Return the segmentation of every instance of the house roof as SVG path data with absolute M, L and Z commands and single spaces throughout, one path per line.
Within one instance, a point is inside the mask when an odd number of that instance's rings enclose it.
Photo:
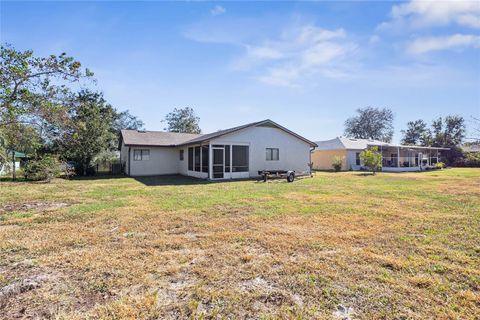
M 311 145 L 313 147 L 317 146 L 315 143 L 285 128 L 276 123 L 268 119 L 261 121 L 247 124 L 207 134 L 191 134 L 167 132 L 151 131 L 122 130 L 122 138 L 126 146 L 131 146 L 135 145 L 140 146 L 176 146 L 202 143 L 210 140 L 216 138 L 242 130 L 250 127 L 261 126 L 268 126 L 275 127 L 284 131 Z
M 16 151 L 14 151 L 14 154 L 15 158 L 26 158 L 26 154 L 22 152 Z M 12 150 L 7 150 L 7 153 L 10 157 L 12 153 Z
M 469 146 L 464 145 L 461 147 L 464 152 L 480 152 L 480 145 L 478 144 L 474 145 L 467 145 Z
M 128 146 L 174 146 L 195 138 L 201 136 L 201 134 L 178 133 L 172 132 L 150 131 L 124 130 L 121 131 L 123 142 Z
M 404 145 L 388 143 L 377 140 L 364 139 L 360 139 L 344 137 L 339 137 L 329 140 L 316 142 L 318 146 L 315 150 L 333 150 L 338 149 L 361 150 L 365 149 L 371 146 L 399 147 L 404 148 L 428 149 L 443 150 L 449 150 L 449 148 L 433 147 L 428 147 L 409 145 Z

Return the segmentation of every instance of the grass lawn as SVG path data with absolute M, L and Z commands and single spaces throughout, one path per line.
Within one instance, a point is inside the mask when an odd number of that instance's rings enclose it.
M 318 172 L 314 178 L 298 180 L 293 183 L 277 180 L 266 183 L 251 181 L 210 183 L 182 178 L 116 178 L 66 181 L 56 180 L 49 184 L 0 182 L 0 318 L 117 319 L 142 319 L 211 318 L 308 319 L 349 317 L 353 319 L 429 319 L 436 318 L 479 319 L 480 309 L 480 169 L 450 169 L 425 173 L 380 173 L 374 176 L 351 172 L 339 173 Z

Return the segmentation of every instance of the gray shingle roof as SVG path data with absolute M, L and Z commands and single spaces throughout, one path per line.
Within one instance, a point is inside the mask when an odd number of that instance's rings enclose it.
M 141 132 L 134 130 L 122 130 L 122 138 L 126 146 L 127 145 L 150 146 L 174 146 L 201 143 L 228 134 L 250 127 L 262 125 L 269 125 L 280 129 L 308 143 L 312 146 L 316 146 L 315 143 L 283 127 L 272 121 L 267 119 L 262 121 L 247 124 L 207 134 L 191 134 L 154 131 L 145 131 Z
M 369 146 L 380 146 L 397 147 L 401 147 L 405 148 L 408 147 L 420 149 L 428 149 L 449 150 L 449 148 L 429 147 L 415 146 L 403 145 L 388 143 L 377 140 L 364 139 L 360 139 L 344 137 L 339 137 L 330 140 L 320 141 L 316 142 L 318 146 L 315 150 L 334 150 L 338 149 L 357 150 L 361 150 L 365 149 Z
M 125 144 L 131 146 L 135 145 L 140 146 L 174 146 L 180 144 L 198 137 L 203 135 L 199 134 L 179 133 L 171 132 L 149 131 L 125 130 L 121 130 L 122 138 Z

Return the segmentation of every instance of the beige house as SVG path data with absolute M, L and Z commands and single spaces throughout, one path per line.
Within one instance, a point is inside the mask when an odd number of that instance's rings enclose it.
M 450 150 L 447 148 L 414 146 L 392 144 L 376 140 L 358 139 L 343 137 L 339 137 L 329 140 L 316 142 L 317 146 L 312 153 L 313 169 L 320 170 L 332 170 L 332 162 L 336 156 L 343 158 L 342 170 L 366 170 L 360 158 L 360 153 L 369 147 L 373 146 L 377 146 L 382 155 L 382 171 L 420 171 L 429 168 L 435 167 L 435 164 L 440 161 L 441 151 Z

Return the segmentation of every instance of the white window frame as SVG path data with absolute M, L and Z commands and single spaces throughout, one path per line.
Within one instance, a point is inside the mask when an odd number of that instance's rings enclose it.
M 150 160 L 150 149 L 134 149 L 134 155 L 133 160 L 136 161 L 146 161 Z M 138 156 L 139 154 L 139 158 Z
M 266 148 L 266 161 L 279 161 L 279 148 Z M 276 150 L 276 157 L 274 157 L 275 152 Z

